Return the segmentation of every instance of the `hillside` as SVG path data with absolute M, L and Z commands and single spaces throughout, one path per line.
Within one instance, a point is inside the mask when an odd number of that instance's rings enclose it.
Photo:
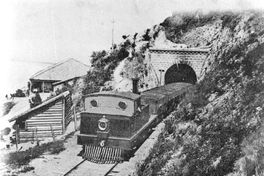
M 264 175 L 264 169 L 264 138 L 263 134 L 264 82 L 264 12 L 246 11 L 244 12 L 212 12 L 207 14 L 197 13 L 186 13 L 176 14 L 166 19 L 160 24 L 148 29 L 142 34 L 124 35 L 124 42 L 117 46 L 110 52 L 104 51 L 94 52 L 92 58 L 93 70 L 86 76 L 86 87 L 82 93 L 87 93 L 104 89 L 128 90 L 130 79 L 135 75 L 140 77 L 142 91 L 145 83 L 151 85 L 151 80 L 143 82 L 144 75 L 148 68 L 144 66 L 146 50 L 152 46 L 169 47 L 181 42 L 189 47 L 211 47 L 211 52 L 205 65 L 202 78 L 196 86 L 196 90 L 188 93 L 171 117 L 165 121 L 166 129 L 159 138 L 159 142 L 155 146 L 152 153 L 144 163 L 139 164 L 137 175 L 190 175 L 227 175 L 231 176 L 242 175 Z
M 175 14 L 164 21 L 161 25 L 165 32 L 167 39 L 173 42 L 183 43 L 189 46 L 211 46 L 211 51 L 210 56 L 204 70 L 204 78 L 196 85 L 196 90 L 187 94 L 176 110 L 171 118 L 166 120 L 166 129 L 159 138 L 159 142 L 155 146 L 150 157 L 144 163 L 139 166 L 138 175 L 184 175 L 227 175 L 231 176 L 246 175 L 264 175 L 264 135 L 263 130 L 264 98 L 264 13 L 258 12 L 248 11 L 235 13 L 227 12 L 217 12 L 206 14 Z

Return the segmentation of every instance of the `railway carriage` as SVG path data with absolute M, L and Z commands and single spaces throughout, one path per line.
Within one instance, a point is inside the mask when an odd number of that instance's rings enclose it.
M 129 92 L 100 92 L 86 95 L 84 98 L 85 110 L 81 114 L 80 134 L 78 135 L 77 142 L 80 145 L 84 145 L 81 154 L 85 159 L 95 162 L 100 163 L 114 162 L 128 159 L 146 139 L 153 130 L 152 130 L 163 118 L 165 116 L 175 108 L 179 99 L 191 84 L 187 83 L 174 83 L 172 84 L 155 88 L 141 93 L 141 95 Z

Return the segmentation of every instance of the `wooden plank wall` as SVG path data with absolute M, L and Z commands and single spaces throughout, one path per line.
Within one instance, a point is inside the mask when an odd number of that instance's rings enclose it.
M 26 127 L 24 128 L 27 130 L 21 130 L 20 133 L 20 141 L 30 141 L 37 138 L 39 139 L 47 137 L 53 137 L 53 135 L 59 135 L 63 133 L 63 128 L 62 123 L 63 117 L 63 113 L 62 109 L 63 105 L 63 99 L 59 99 L 51 105 L 47 107 L 43 107 L 43 108 L 40 113 L 36 113 L 31 117 L 27 120 L 25 122 Z

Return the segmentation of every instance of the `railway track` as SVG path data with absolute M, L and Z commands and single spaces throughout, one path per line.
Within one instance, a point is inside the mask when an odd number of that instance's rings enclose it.
M 86 161 L 88 160 L 84 159 L 83 160 L 70 169 L 70 170 L 63 175 L 64 176 L 68 176 L 69 175 L 75 170 L 82 164 Z M 107 170 L 108 171 L 101 175 L 107 176 L 111 173 L 112 173 L 114 168 L 120 163 L 118 162 L 116 162 L 111 168 Z
M 72 171 L 77 169 L 80 165 L 86 161 L 86 159 L 84 159 L 76 165 L 63 175 L 64 176 L 65 176 L 69 175 Z
M 112 172 L 115 167 L 120 163 L 118 162 L 117 162 L 103 175 L 106 176 Z

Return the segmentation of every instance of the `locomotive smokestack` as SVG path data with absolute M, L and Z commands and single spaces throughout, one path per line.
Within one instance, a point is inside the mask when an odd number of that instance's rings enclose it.
M 132 78 L 132 82 L 133 86 L 132 92 L 136 94 L 139 94 L 138 88 L 138 84 L 139 78 Z

